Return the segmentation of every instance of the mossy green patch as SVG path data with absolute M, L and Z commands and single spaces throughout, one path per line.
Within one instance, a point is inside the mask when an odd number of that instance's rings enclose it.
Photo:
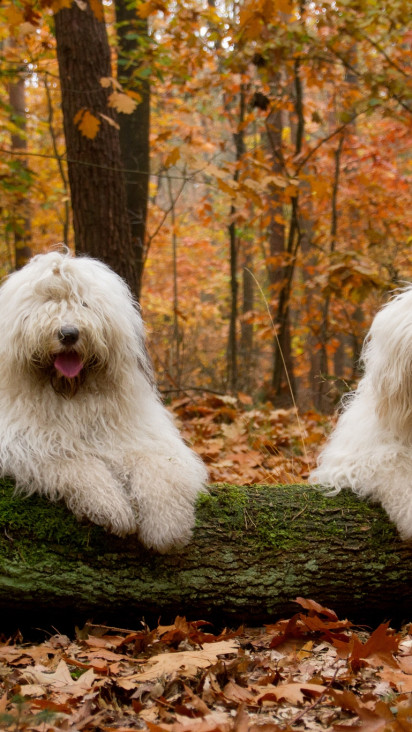
M 93 552 L 103 539 L 104 531 L 95 525 L 80 523 L 61 501 L 51 505 L 50 500 L 38 495 L 25 495 L 16 491 L 13 482 L 9 480 L 0 480 L 0 551 L 9 555 L 9 550 L 16 548 L 14 544 L 18 546 L 21 553 L 24 554 L 24 545 L 28 542 L 32 548 L 34 544 L 40 547 L 43 543 L 59 546 L 66 552 L 82 550 L 86 550 L 93 545 Z
M 322 537 L 323 542 L 346 541 L 349 524 L 361 524 L 359 531 L 369 535 L 374 544 L 384 547 L 388 541 L 397 540 L 396 528 L 390 524 L 383 510 L 367 501 L 361 501 L 349 491 L 342 491 L 335 497 L 326 496 L 318 487 L 305 484 L 283 485 L 255 485 L 244 487 L 222 484 L 217 484 L 210 487 L 210 493 L 199 498 L 197 516 L 199 525 L 211 521 L 215 522 L 232 537 L 244 542 L 248 540 L 248 527 L 253 526 L 253 542 L 256 547 L 256 538 L 261 549 L 270 548 L 278 550 L 288 550 L 292 548 L 298 551 L 300 546 L 307 543 L 310 538 Z

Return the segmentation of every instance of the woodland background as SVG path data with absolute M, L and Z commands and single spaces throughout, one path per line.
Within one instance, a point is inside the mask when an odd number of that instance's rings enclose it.
M 411 126 L 412 116 L 410 3 L 406 0 L 299 0 L 104 0 L 15 0 L 0 7 L 0 126 L 1 274 L 23 265 L 30 255 L 62 242 L 78 251 L 102 258 L 126 278 L 141 304 L 161 390 L 185 425 L 186 433 L 212 468 L 211 479 L 288 480 L 306 475 L 312 448 L 323 439 L 324 428 L 341 395 L 356 384 L 361 343 L 375 311 L 390 291 L 411 278 Z
M 124 277 L 141 303 L 161 392 L 180 421 L 184 433 L 210 467 L 210 479 L 235 483 L 292 482 L 306 477 L 340 396 L 357 383 L 361 342 L 375 312 L 390 291 L 411 279 L 411 35 L 410 0 L 65 0 L 4 0 L 0 6 L 0 275 L 23 265 L 31 255 L 63 242 L 76 251 L 102 258 Z M 384 622 L 371 635 L 312 600 L 297 598 L 299 613 L 261 629 L 210 632 L 206 621 L 177 617 L 173 624 L 135 630 L 91 625 L 78 631 L 74 641 L 58 632 L 39 645 L 25 644 L 19 631 L 11 639 L 0 634 L 0 722 L 3 729 L 32 731 L 77 730 L 176 732 L 287 732 L 291 730 L 361 730 L 365 732 L 412 731 L 412 626 L 395 633 Z

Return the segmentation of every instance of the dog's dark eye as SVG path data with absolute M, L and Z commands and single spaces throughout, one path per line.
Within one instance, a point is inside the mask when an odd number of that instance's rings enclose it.
M 86 308 L 88 308 L 88 304 L 86 302 L 82 301 L 81 300 L 81 305 Z

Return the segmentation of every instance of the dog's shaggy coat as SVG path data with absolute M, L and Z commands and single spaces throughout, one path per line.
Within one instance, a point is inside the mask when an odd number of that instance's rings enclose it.
M 365 372 L 356 392 L 348 397 L 336 427 L 319 458 L 318 466 L 310 477 L 312 481 L 328 488 L 331 495 L 346 487 L 350 488 L 361 497 L 368 497 L 381 503 L 403 538 L 412 539 L 412 285 L 388 302 L 376 316 L 364 344 L 362 355 Z
M 188 542 L 194 522 L 194 503 L 206 480 L 206 471 L 200 459 L 185 445 L 153 386 L 150 363 L 146 354 L 142 318 L 126 284 L 103 263 L 84 257 L 76 258 L 67 253 L 52 252 L 36 256 L 21 270 L 11 275 L 0 288 L 0 470 L 2 475 L 14 477 L 18 489 L 27 493 L 39 492 L 52 500 L 62 499 L 78 518 L 85 517 L 119 535 L 136 532 L 145 546 L 163 552 Z

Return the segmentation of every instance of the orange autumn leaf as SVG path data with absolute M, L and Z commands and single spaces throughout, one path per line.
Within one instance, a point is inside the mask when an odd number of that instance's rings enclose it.
M 98 21 L 103 21 L 104 19 L 104 14 L 102 0 L 89 0 L 90 4 L 90 6 L 95 16 Z
M 73 121 L 77 126 L 80 132 L 86 137 L 90 139 L 94 139 L 98 132 L 101 124 L 100 120 L 87 109 L 83 108 L 77 112 L 73 120 Z

